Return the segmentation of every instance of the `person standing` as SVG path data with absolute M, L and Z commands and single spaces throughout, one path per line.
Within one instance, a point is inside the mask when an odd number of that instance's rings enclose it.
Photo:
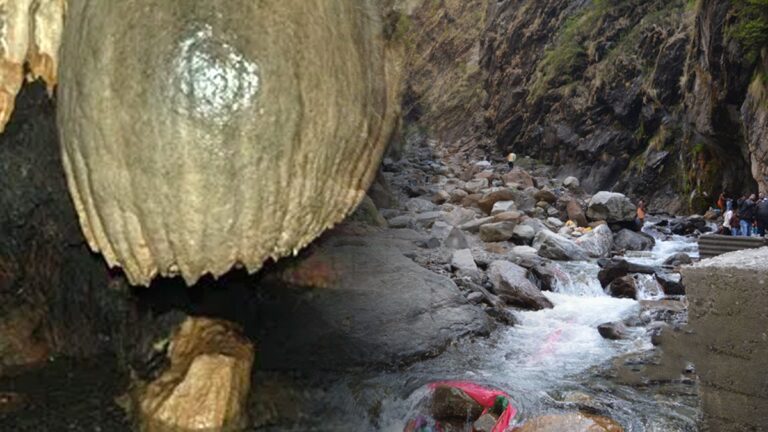
M 763 197 L 757 204 L 756 215 L 758 231 L 758 236 L 765 236 L 768 225 L 768 197 Z
M 738 209 L 740 222 L 741 234 L 743 236 L 751 237 L 751 229 L 755 216 L 755 196 L 753 193 L 750 197 L 743 201 Z
M 731 206 L 728 206 L 724 214 L 722 227 L 723 227 L 722 233 L 725 235 L 731 235 L 735 236 L 738 235 L 738 229 L 731 224 L 734 219 L 734 212 Z M 736 223 L 738 224 L 738 220 Z
M 642 229 L 644 225 L 645 221 L 646 211 L 646 205 L 644 200 L 640 198 L 637 205 L 636 222 L 638 229 Z
M 717 202 L 717 206 L 720 210 L 721 214 L 726 211 L 726 198 L 724 190 L 720 195 Z
M 507 161 L 509 169 L 511 170 L 514 168 L 514 164 L 516 160 L 517 157 L 515 153 L 509 153 L 507 156 Z

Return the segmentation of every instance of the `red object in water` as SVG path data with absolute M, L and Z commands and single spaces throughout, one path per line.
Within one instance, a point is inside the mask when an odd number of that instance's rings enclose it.
M 506 432 L 517 411 L 515 407 L 511 404 L 511 399 L 509 395 L 501 391 L 487 388 L 471 382 L 465 381 L 443 381 L 430 384 L 429 388 L 433 390 L 438 387 L 451 387 L 456 388 L 464 392 L 479 404 L 485 408 L 483 414 L 493 407 L 497 397 L 502 396 L 506 398 L 510 402 L 502 414 L 497 421 L 492 432 Z

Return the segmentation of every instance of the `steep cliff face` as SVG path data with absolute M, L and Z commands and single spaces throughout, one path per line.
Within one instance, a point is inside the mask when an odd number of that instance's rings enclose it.
M 733 34 L 743 17 L 740 13 L 744 0 L 528 0 L 474 1 L 457 8 L 449 0 L 424 1 L 414 14 L 416 22 L 441 22 L 443 27 L 418 25 L 408 30 L 410 40 L 417 41 L 410 52 L 411 107 L 417 100 L 422 111 L 429 112 L 429 124 L 445 130 L 443 119 L 455 119 L 457 110 L 444 110 L 432 95 L 439 94 L 441 100 L 468 102 L 471 111 L 460 123 L 480 127 L 493 142 L 498 156 L 510 150 L 555 166 L 560 176 L 577 175 L 588 190 L 611 189 L 650 199 L 652 208 L 671 211 L 695 211 L 723 188 L 735 194 L 755 190 L 755 179 L 764 187 L 766 151 L 765 106 L 766 82 L 744 44 Z M 475 98 L 464 96 L 455 79 L 446 79 L 464 68 L 468 57 L 456 45 L 438 42 L 456 40 L 445 36 L 458 31 L 462 47 L 470 47 L 477 34 L 480 38 L 479 70 L 473 76 L 484 81 Z M 483 109 L 475 111 L 473 102 L 481 100 Z M 413 83 L 432 83 L 429 89 Z M 482 12 L 485 19 L 472 18 Z M 452 20 L 436 20 L 449 15 Z

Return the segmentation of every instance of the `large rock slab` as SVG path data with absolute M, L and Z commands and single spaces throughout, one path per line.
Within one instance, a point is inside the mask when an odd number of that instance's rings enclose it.
M 588 205 L 587 214 L 586 214 L 589 219 L 594 221 L 603 220 L 609 223 L 622 222 L 629 222 L 633 221 L 636 215 L 636 207 L 624 194 L 602 191 L 594 195 L 591 199 Z
M 599 226 L 575 240 L 575 243 L 586 251 L 593 258 L 604 258 L 609 256 L 614 245 L 614 237 L 612 232 L 607 225 L 599 225 Z
M 449 278 L 434 273 L 418 265 L 398 251 L 374 238 L 353 237 L 335 247 L 324 245 L 304 261 L 311 261 L 310 267 L 294 273 L 309 275 L 312 280 L 325 279 L 324 287 L 309 289 L 267 288 L 271 300 L 263 305 L 264 322 L 273 323 L 261 337 L 262 365 L 267 368 L 281 369 L 294 367 L 343 369 L 350 366 L 368 364 L 396 364 L 436 354 L 452 341 L 464 336 L 488 333 L 491 324 L 486 314 L 479 308 L 469 303 L 459 289 Z
M 527 271 L 522 267 L 507 261 L 493 261 L 489 267 L 488 273 L 497 295 L 509 305 L 531 310 L 539 310 L 553 307 L 553 305 L 527 277 Z
M 493 207 L 497 202 L 508 201 L 514 201 L 516 195 L 515 191 L 509 188 L 500 188 L 487 193 L 479 200 L 478 205 L 481 210 L 487 214 L 491 214 Z
M 487 242 L 497 242 L 510 240 L 514 234 L 514 230 L 517 224 L 514 222 L 507 221 L 503 222 L 498 222 L 482 225 L 479 230 L 481 240 Z
M 588 253 L 574 242 L 562 236 L 547 230 L 542 230 L 536 236 L 533 242 L 533 247 L 537 249 L 540 256 L 551 259 L 564 261 L 585 260 L 589 258 Z
M 760 248 L 729 253 L 681 268 L 689 304 L 687 332 L 680 341 L 679 354 L 684 358 L 694 362 L 700 381 L 704 422 L 703 426 L 713 430 L 733 431 L 740 430 L 768 430 L 768 395 L 766 391 L 765 371 L 768 367 L 768 345 L 765 340 L 765 330 L 768 326 L 768 296 L 764 295 L 768 278 L 768 248 Z
M 632 251 L 644 251 L 651 250 L 655 245 L 655 239 L 649 235 L 632 231 L 628 229 L 623 229 L 614 235 L 614 240 L 615 248 L 619 250 Z

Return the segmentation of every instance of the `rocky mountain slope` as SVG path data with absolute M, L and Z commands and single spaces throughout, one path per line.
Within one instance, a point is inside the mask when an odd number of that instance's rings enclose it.
M 404 6 L 398 27 L 404 33 L 408 54 L 408 91 L 405 99 L 406 123 L 426 128 L 449 149 L 458 150 L 489 141 L 488 153 L 499 157 L 509 150 L 553 166 L 557 176 L 577 175 L 588 190 L 611 189 L 650 199 L 652 209 L 672 211 L 698 211 L 710 200 L 704 196 L 724 189 L 736 194 L 751 190 L 767 191 L 766 63 L 765 40 L 760 31 L 768 16 L 768 9 L 762 0 L 672 0 L 531 0 L 473 1 L 425 0 Z

